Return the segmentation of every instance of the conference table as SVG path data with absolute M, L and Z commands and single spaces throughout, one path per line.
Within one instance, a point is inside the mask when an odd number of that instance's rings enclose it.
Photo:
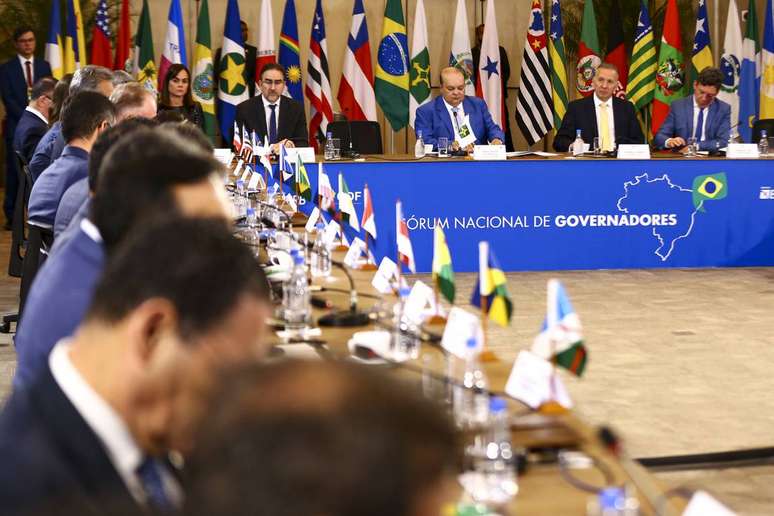
M 478 241 L 487 240 L 504 271 L 717 267 L 774 265 L 774 159 L 686 158 L 674 153 L 654 153 L 652 159 L 644 160 L 528 156 L 499 161 L 474 161 L 468 157 L 444 159 L 406 156 L 365 156 L 359 160 L 326 161 L 322 166 L 337 191 L 339 173 L 347 185 L 358 215 L 362 217 L 364 205 L 363 189 L 367 183 L 372 198 L 378 236 L 370 247 L 378 259 L 395 256 L 395 202 L 400 199 L 412 242 L 418 273 L 431 271 L 434 226 L 439 225 L 446 235 L 455 271 L 466 272 L 478 270 Z M 317 170 L 310 164 L 306 165 L 313 192 L 317 192 Z M 347 227 L 347 238 L 353 238 L 357 233 Z
M 512 441 L 514 445 L 528 449 L 532 459 L 525 473 L 519 477 L 519 493 L 508 505 L 506 515 L 586 515 L 587 504 L 594 494 L 576 487 L 568 477 L 589 485 L 598 487 L 631 485 L 632 478 L 619 460 L 598 441 L 596 428 L 579 419 L 574 413 L 544 414 L 532 410 L 514 398 L 508 398 L 509 411 L 512 416 Z M 303 341 L 291 342 L 276 336 L 271 344 L 287 357 L 323 359 L 353 359 L 347 344 L 353 332 L 380 329 L 379 324 L 372 315 L 371 325 L 358 328 L 322 328 L 322 335 L 314 338 L 311 346 Z M 402 364 L 382 363 L 370 366 L 377 368 L 387 368 L 422 390 L 424 372 L 429 368 L 437 377 L 443 377 L 447 368 L 445 355 L 436 344 L 423 343 L 420 358 Z M 331 302 L 335 309 L 348 309 L 350 300 L 349 282 L 340 270 L 334 269 L 330 278 L 315 278 L 312 282 L 313 294 Z M 359 307 L 364 311 L 382 311 L 389 308 L 394 301 L 393 296 L 380 295 L 370 284 L 374 271 L 351 270 L 359 298 Z M 503 393 L 512 363 L 500 360 L 483 363 L 492 391 Z M 569 469 L 561 468 L 555 459 L 557 450 L 573 450 L 593 459 L 595 465 Z M 666 487 L 660 484 L 640 465 L 631 463 L 630 467 L 643 479 L 653 483 L 660 495 L 666 494 Z M 683 499 L 669 499 L 674 509 L 669 514 L 679 514 L 687 502 Z M 638 493 L 643 514 L 657 514 Z M 427 332 L 441 334 L 444 326 L 424 326 Z M 313 309 L 313 317 L 315 321 L 329 310 Z M 343 257 L 343 251 L 338 251 L 332 256 L 340 261 Z

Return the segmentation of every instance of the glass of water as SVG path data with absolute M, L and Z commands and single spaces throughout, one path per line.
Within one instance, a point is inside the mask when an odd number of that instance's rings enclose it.
M 697 139 L 694 137 L 690 137 L 687 142 L 687 151 L 686 155 L 691 157 L 696 156 L 698 148 L 697 143 Z
M 334 153 L 334 159 L 340 159 L 341 155 L 341 142 L 340 138 L 332 138 L 332 141 Z
M 600 141 L 600 137 L 594 137 L 593 139 L 592 146 L 592 150 L 594 155 L 597 156 L 601 155 Z
M 449 145 L 449 139 L 446 137 L 439 137 L 437 140 L 438 157 L 448 157 L 449 153 L 448 149 Z

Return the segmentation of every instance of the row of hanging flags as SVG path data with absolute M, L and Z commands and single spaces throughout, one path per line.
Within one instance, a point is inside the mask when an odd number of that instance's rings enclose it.
M 704 67 L 715 65 L 711 49 L 706 0 L 698 0 L 694 40 L 689 62 L 685 63 L 676 0 L 667 0 L 661 44 L 657 47 L 647 4 L 642 0 L 631 55 L 626 55 L 619 2 L 611 3 L 607 52 L 603 55 L 600 47 L 593 1 L 586 0 L 584 6 L 576 72 L 576 96 L 592 95 L 594 72 L 603 59 L 616 65 L 620 73 L 616 95 L 634 102 L 646 133 L 654 136 L 668 113 L 671 102 L 689 93 L 692 80 Z M 352 20 L 337 97 L 342 112 L 349 120 L 376 120 L 377 102 L 394 132 L 414 124 L 416 108 L 430 101 L 430 63 L 424 0 L 417 0 L 410 53 L 401 0 L 387 0 L 375 69 L 372 65 L 366 18 L 362 0 L 354 0 Z M 530 146 L 560 125 L 570 98 L 560 0 L 550 0 L 548 25 L 544 21 L 542 0 L 533 0 L 522 59 L 515 120 Z M 749 1 L 743 34 L 736 0 L 730 0 L 720 67 L 725 76 L 719 97 L 732 105 L 732 124 L 744 140 L 750 142 L 754 120 L 774 117 L 774 39 L 773 0 L 767 0 L 763 39 L 759 38 L 755 0 Z M 286 0 L 277 52 L 270 0 L 261 0 L 256 73 L 267 63 L 277 61 L 286 68 L 286 94 L 299 102 L 309 99 L 311 140 L 324 135 L 334 116 L 322 0 L 316 0 L 304 87 L 300 59 L 295 0 Z M 228 0 L 218 84 L 216 89 L 208 1 L 201 0 L 193 55 L 192 92 L 205 111 L 205 130 L 214 137 L 217 114 L 224 140 L 230 141 L 236 105 L 249 98 L 242 72 L 245 62 L 245 44 L 241 36 L 238 0 Z M 135 36 L 130 36 L 129 0 L 121 0 L 114 58 L 111 51 L 112 37 L 106 0 L 98 0 L 91 48 L 92 63 L 129 71 L 150 88 L 157 88 L 171 63 L 188 64 L 180 0 L 171 0 L 164 48 L 157 71 L 155 63 L 148 0 L 144 0 Z M 500 77 L 499 44 L 494 1 L 487 2 L 480 62 L 473 64 L 465 0 L 457 0 L 449 63 L 462 71 L 466 79 L 466 94 L 485 98 L 495 122 L 502 126 L 505 107 Z M 53 0 L 45 55 L 56 79 L 86 64 L 86 48 L 79 0 L 65 0 L 65 29 L 63 34 L 60 14 L 61 0 Z M 479 68 L 474 85 L 473 65 Z

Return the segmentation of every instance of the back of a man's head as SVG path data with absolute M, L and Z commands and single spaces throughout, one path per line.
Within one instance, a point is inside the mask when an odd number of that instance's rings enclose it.
M 438 406 L 423 398 L 416 390 L 374 370 L 343 363 L 288 361 L 229 372 L 211 401 L 208 423 L 197 440 L 197 448 L 190 462 L 191 496 L 189 511 L 190 515 L 235 514 L 301 516 L 316 514 L 332 516 L 405 516 L 434 513 L 426 508 L 437 501 L 436 494 L 457 464 L 457 442 L 454 427 Z
M 30 100 L 34 101 L 38 99 L 43 96 L 47 96 L 52 99 L 55 86 L 56 88 L 57 81 L 49 77 L 45 77 L 37 81 L 33 86 L 30 92 Z
M 137 82 L 128 82 L 116 86 L 110 97 L 111 102 L 115 105 L 117 112 L 117 116 L 119 120 L 133 117 L 152 118 L 156 116 L 156 100 L 153 94 L 141 84 Z
M 253 254 L 247 247 L 233 236 L 224 220 L 171 217 L 134 230 L 111 257 L 95 290 L 91 306 L 85 318 L 86 323 L 97 322 L 109 325 L 117 323 L 146 301 L 155 298 L 167 300 L 175 309 L 179 336 L 185 341 L 191 343 L 223 323 L 228 315 L 246 294 L 261 302 L 268 302 L 268 287 L 266 279 Z
M 180 212 L 174 192 L 176 187 L 205 183 L 210 184 L 214 173 L 222 168 L 212 155 L 201 151 L 195 144 L 185 141 L 172 131 L 160 127 L 153 129 L 140 129 L 117 142 L 103 159 L 99 172 L 99 180 L 92 203 L 91 219 L 99 230 L 108 253 L 136 224 L 147 223 L 155 218 L 169 217 Z
M 108 96 L 112 90 L 113 73 L 108 69 L 104 67 L 96 65 L 87 65 L 76 70 L 70 82 L 70 96 L 81 91 L 96 91 L 104 94 Z M 105 89 L 109 83 L 110 86 L 109 91 Z
M 61 115 L 61 129 L 64 140 L 68 143 L 79 138 L 88 138 L 93 135 L 96 130 L 105 123 L 112 125 L 115 120 L 115 109 L 113 105 L 105 96 L 93 91 L 81 91 L 70 96 L 65 102 Z
M 120 140 L 135 131 L 144 128 L 152 129 L 157 125 L 154 120 L 142 118 L 132 118 L 124 120 L 102 132 L 96 140 L 90 152 L 89 160 L 88 183 L 90 192 L 95 192 L 98 184 L 98 179 L 99 173 L 103 160 L 110 148 Z
M 185 121 L 174 123 L 171 122 L 167 123 L 159 122 L 166 129 L 174 131 L 183 139 L 194 144 L 203 151 L 209 154 L 214 153 L 214 149 L 211 141 L 203 131 L 195 124 Z

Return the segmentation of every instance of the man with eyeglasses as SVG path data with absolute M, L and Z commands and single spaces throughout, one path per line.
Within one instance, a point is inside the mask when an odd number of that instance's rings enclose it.
M 269 63 L 262 68 L 259 85 L 261 94 L 238 105 L 236 113 L 236 121 L 239 127 L 246 127 L 249 132 L 255 132 L 259 140 L 263 143 L 265 137 L 271 146 L 273 154 L 278 154 L 280 144 L 289 147 L 305 147 L 309 145 L 308 133 L 303 105 L 289 97 L 283 94 L 285 90 L 285 71 L 282 65 L 275 63 Z
M 683 153 L 687 152 L 687 143 L 690 138 L 695 138 L 700 151 L 713 151 L 726 146 L 729 140 L 731 108 L 729 104 L 716 98 L 723 81 L 723 73 L 717 68 L 707 67 L 702 70 L 693 85 L 694 94 L 673 102 L 670 107 L 670 112 L 655 137 L 654 143 L 658 149 L 669 149 Z
M 43 78 L 36 82 L 31 91 L 31 98 L 18 123 L 14 136 L 13 149 L 22 155 L 26 163 L 29 162 L 39 141 L 48 130 L 50 114 L 53 104 L 52 97 L 57 81 L 51 78 Z
M 5 198 L 3 208 L 6 218 L 6 229 L 10 229 L 11 221 L 13 216 L 17 185 L 17 170 L 16 157 L 13 151 L 13 140 L 17 125 L 28 103 L 32 87 L 40 78 L 52 76 L 49 63 L 34 56 L 36 45 L 35 35 L 32 28 L 28 26 L 23 26 L 16 29 L 13 34 L 13 41 L 17 54 L 0 66 L 0 96 L 5 107 L 6 115 L 3 127 L 3 133 L 6 145 L 6 179 Z

